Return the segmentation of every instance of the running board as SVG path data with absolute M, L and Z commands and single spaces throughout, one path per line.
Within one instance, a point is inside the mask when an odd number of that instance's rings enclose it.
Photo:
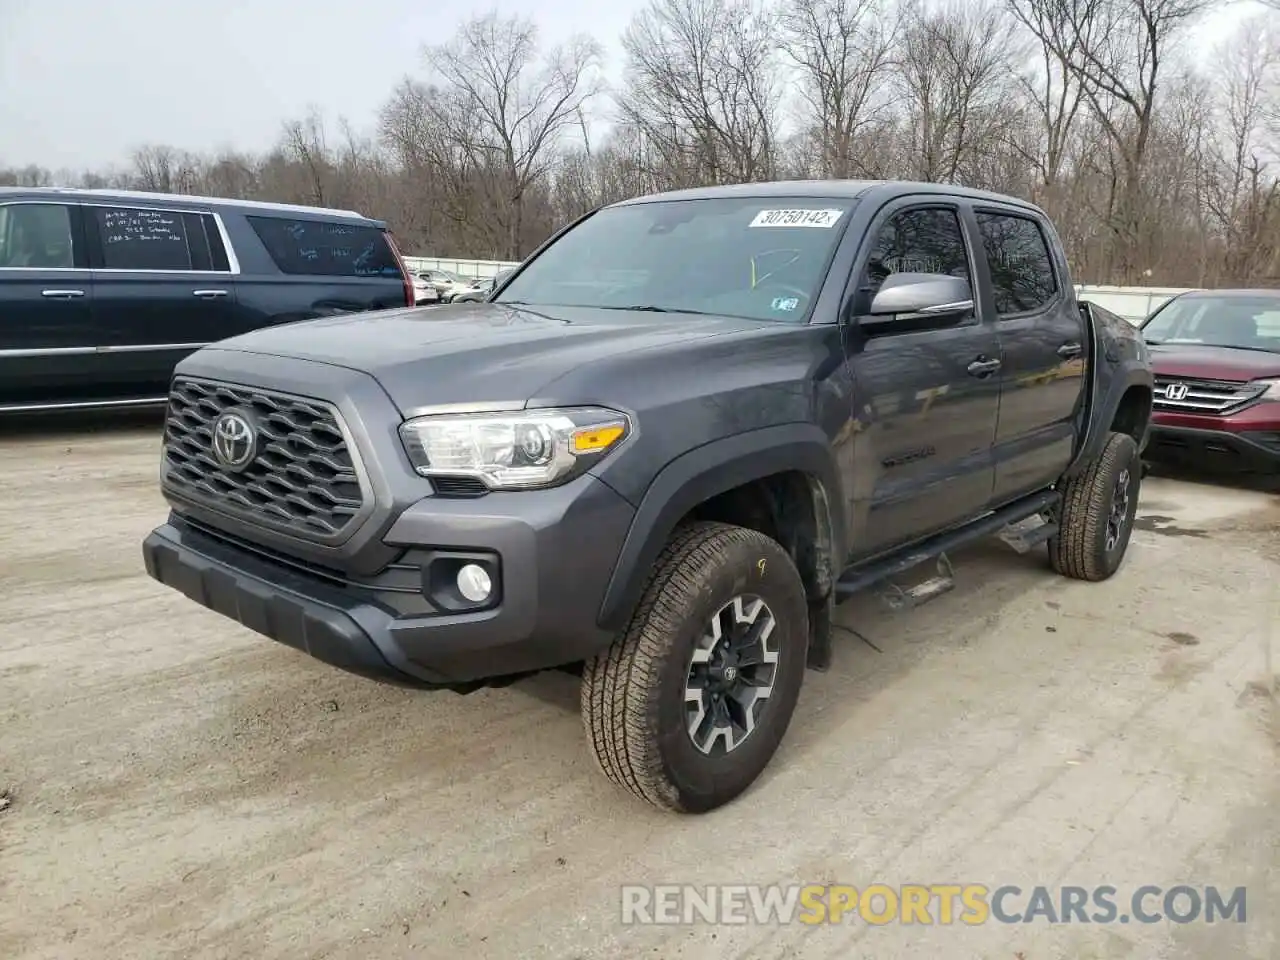
M 912 609 L 951 591 L 955 585 L 954 569 L 946 553 L 941 553 L 937 559 L 937 575 L 921 582 L 907 590 L 890 583 L 883 594 L 883 598 L 890 608 L 896 611 Z
M 1059 503 L 1060 495 L 1055 491 L 1045 491 L 1007 505 L 959 528 L 938 534 L 901 553 L 854 568 L 846 572 L 835 585 L 836 602 L 842 602 L 872 586 L 977 540 L 1000 533 L 1006 527 L 1050 510 Z M 938 581 L 952 578 L 949 561 L 939 575 L 913 589 L 930 600 L 951 588 L 942 587 Z M 1031 532 L 1039 535 L 1051 525 L 1047 524 Z M 1055 526 L 1052 532 L 1042 533 L 1046 541 L 1057 531 Z M 904 604 L 919 605 L 905 600 Z M 906 595 L 912 591 L 898 591 Z
M 1020 529 L 1012 523 L 999 534 L 999 538 L 1019 554 L 1025 554 L 1032 549 L 1045 543 L 1057 535 L 1059 528 L 1055 522 L 1043 522 L 1034 526 Z

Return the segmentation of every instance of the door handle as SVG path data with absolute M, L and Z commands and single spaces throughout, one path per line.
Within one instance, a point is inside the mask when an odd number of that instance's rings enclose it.
M 210 290 L 197 290 L 193 291 L 193 295 L 198 298 L 205 299 L 215 299 L 224 297 L 228 295 L 228 290 L 212 289 Z
M 1064 358 L 1069 359 L 1079 356 L 1082 352 L 1082 344 L 1075 342 L 1066 343 L 1059 347 L 1057 351 L 1058 355 Z
M 47 298 L 64 299 L 71 299 L 85 296 L 84 290 L 74 289 L 47 289 L 42 291 L 42 296 Z
M 980 378 L 984 377 L 998 370 L 1002 365 L 1001 359 L 987 359 L 980 357 L 968 365 L 967 372 L 972 376 Z

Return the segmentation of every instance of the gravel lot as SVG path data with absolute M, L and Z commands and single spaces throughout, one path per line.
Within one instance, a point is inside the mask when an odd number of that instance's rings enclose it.
M 736 804 L 706 818 L 670 818 L 618 794 L 594 771 L 583 744 L 574 678 L 554 674 L 467 697 L 399 691 L 347 676 L 249 633 L 146 579 L 138 542 L 165 514 L 155 483 L 159 429 L 147 421 L 69 432 L 65 425 L 26 427 L 0 435 L 0 708 L 0 896 L 0 957 L 26 960 L 187 957 L 264 958 L 537 957 L 986 958 L 990 959 L 1280 957 L 1280 819 L 1276 719 L 1265 654 L 1280 610 L 1280 497 L 1157 477 L 1147 481 L 1129 563 L 1106 585 L 1072 583 L 1048 573 L 1041 552 L 1021 558 L 994 542 L 956 556 L 960 587 L 917 611 L 893 615 L 873 596 L 847 604 L 840 619 L 866 637 L 842 636 L 832 672 L 810 675 L 789 737 L 762 782 Z M 1071 884 L 1248 886 L 1247 924 L 898 926 L 622 926 L 619 885 L 630 883 L 851 883 Z

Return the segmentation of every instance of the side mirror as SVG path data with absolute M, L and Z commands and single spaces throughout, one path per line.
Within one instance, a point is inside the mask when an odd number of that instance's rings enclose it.
M 904 273 L 892 274 L 885 279 L 871 302 L 869 316 L 881 322 L 906 314 L 929 317 L 945 317 L 967 312 L 975 308 L 970 284 L 963 279 L 943 274 L 917 273 Z

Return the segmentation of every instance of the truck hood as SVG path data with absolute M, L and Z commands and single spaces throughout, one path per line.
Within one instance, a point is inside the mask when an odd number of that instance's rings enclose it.
M 1233 381 L 1244 381 L 1267 377 L 1280 377 L 1280 353 L 1196 344 L 1151 344 L 1149 348 L 1152 359 L 1154 373 L 1158 376 L 1197 378 Z
M 574 369 L 601 359 L 638 351 L 680 350 L 695 341 L 775 324 L 741 319 L 572 307 L 519 307 L 505 304 L 473 303 L 348 315 L 265 328 L 215 343 L 204 350 L 232 351 L 302 359 L 360 371 L 375 378 L 406 417 L 425 406 L 472 403 L 522 405 L 546 385 Z

